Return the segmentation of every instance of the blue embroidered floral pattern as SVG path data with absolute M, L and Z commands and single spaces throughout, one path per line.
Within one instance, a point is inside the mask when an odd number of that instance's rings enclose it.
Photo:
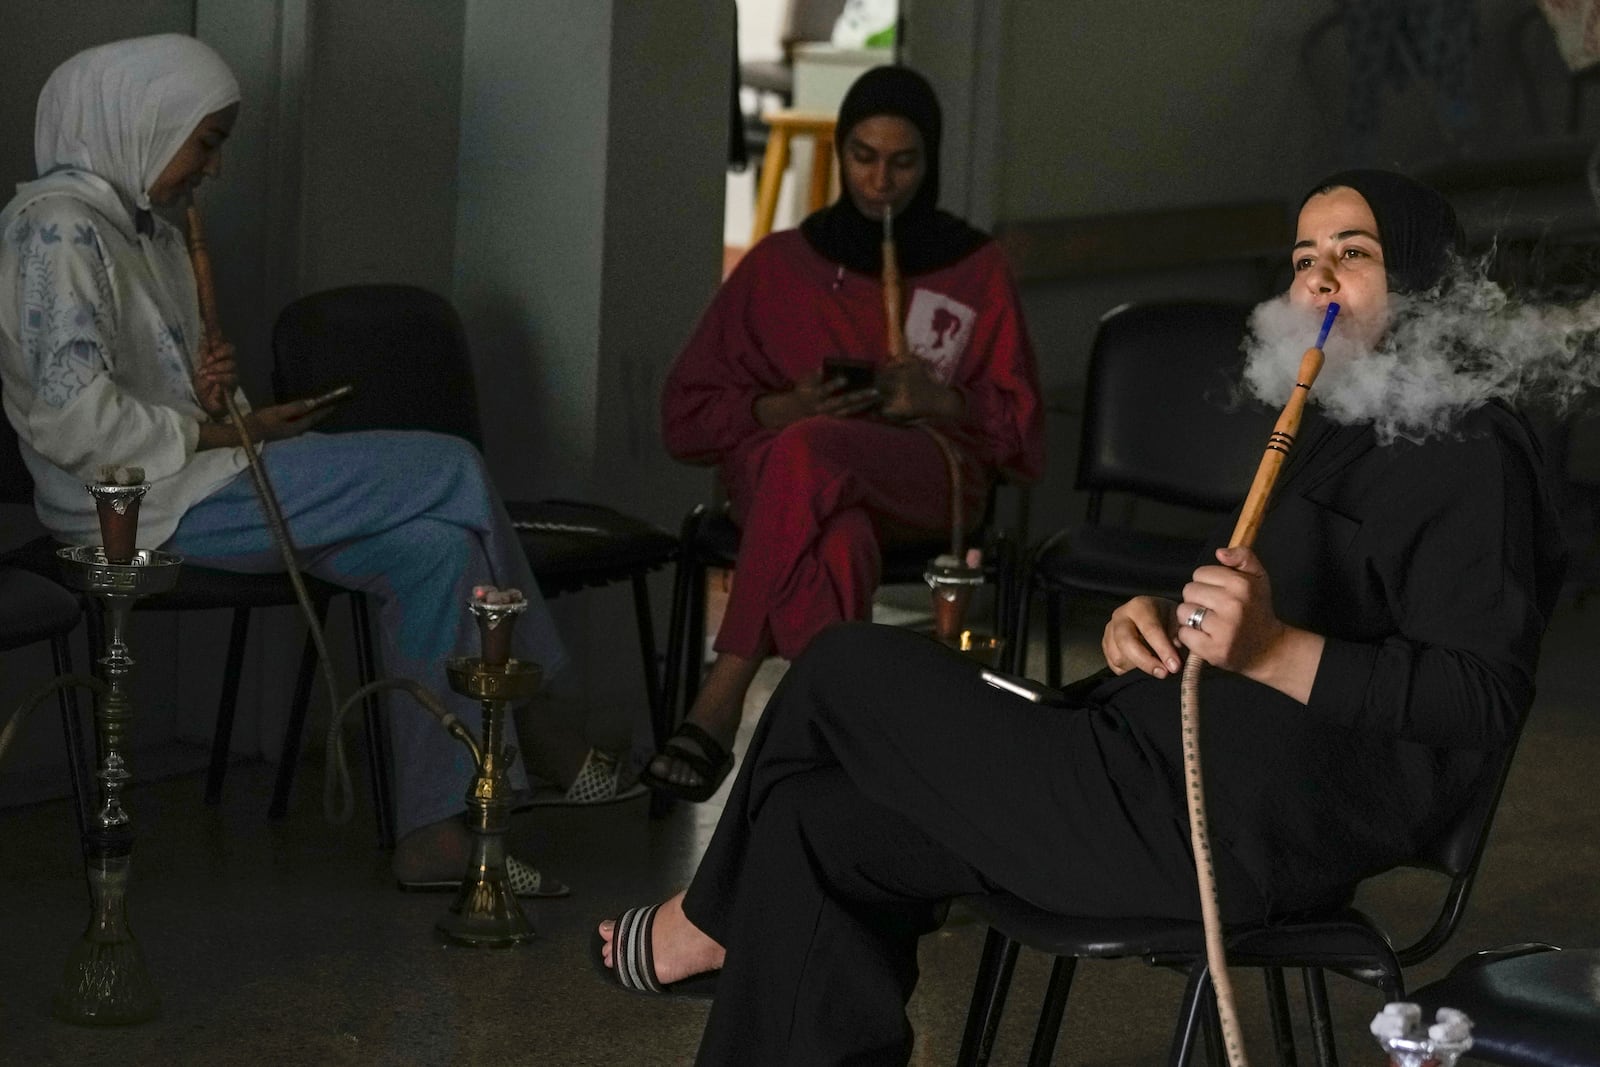
M 98 253 L 88 257 L 64 249 L 59 225 L 52 223 L 35 226 L 25 216 L 13 227 L 12 236 L 22 267 L 21 287 L 22 305 L 21 328 L 23 348 L 33 368 L 40 399 L 51 407 L 64 408 L 105 367 L 104 352 L 113 303 L 111 283 L 104 261 Z M 69 278 L 69 259 L 87 263 L 95 292 L 84 292 Z M 76 224 L 70 244 L 98 251 L 98 240 L 91 223 Z

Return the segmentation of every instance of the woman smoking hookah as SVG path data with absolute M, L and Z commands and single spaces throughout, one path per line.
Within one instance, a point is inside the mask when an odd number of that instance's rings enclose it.
M 915 982 L 917 937 L 934 928 L 947 898 L 999 888 L 1066 915 L 1199 917 L 1183 792 L 1177 675 L 1190 652 L 1214 667 L 1204 678 L 1212 843 L 1224 921 L 1252 920 L 1345 899 L 1359 880 L 1401 862 L 1475 796 L 1490 754 L 1506 745 L 1531 704 L 1538 647 L 1560 583 L 1564 556 L 1535 441 L 1524 420 L 1496 401 L 1467 414 L 1451 434 L 1381 444 L 1370 422 L 1339 425 L 1308 409 L 1254 549 L 1214 547 L 1184 590 L 1182 603 L 1141 596 L 1117 609 L 1102 635 L 1108 670 L 1072 686 L 1055 707 L 1032 703 L 983 683 L 975 665 L 918 635 L 883 627 L 844 625 L 819 636 L 791 669 L 764 713 L 711 843 L 687 892 L 599 925 L 601 960 L 626 989 L 681 990 L 715 981 L 716 998 L 700 1048 L 699 1063 L 799 1062 L 905 1063 L 913 1046 L 904 1008 Z M 1288 304 L 1303 311 L 1308 339 L 1328 302 L 1342 304 L 1330 347 L 1382 348 L 1396 292 L 1426 307 L 1459 238 L 1453 210 L 1438 193 L 1394 173 L 1355 170 L 1321 182 L 1300 207 Z
M 56 69 L 41 92 L 36 119 L 37 180 L 23 185 L 0 217 L 0 271 L 8 296 L 0 302 L 0 361 L 6 415 L 18 432 L 43 524 L 64 541 L 89 545 L 100 539 L 93 504 L 82 485 L 99 463 L 141 465 L 152 485 L 141 510 L 140 546 L 168 548 L 205 567 L 265 572 L 283 567 L 248 477 L 238 432 L 220 419 L 237 378 L 233 346 L 203 337 L 194 276 L 181 232 L 151 209 L 181 203 L 220 168 L 220 151 L 240 111 L 234 74 L 211 48 L 187 36 L 159 35 L 107 44 L 78 54 Z M 298 400 L 251 411 L 236 392 L 251 439 L 264 445 L 263 460 L 310 574 L 376 596 L 385 670 L 437 685 L 445 656 L 477 647 L 475 627 L 463 606 L 475 584 L 517 586 L 536 600 L 516 631 L 517 655 L 557 672 L 566 657 L 477 451 L 455 438 L 415 432 L 307 433 L 328 413 Z M 462 797 L 471 773 L 464 750 L 419 709 L 399 708 L 389 719 L 397 781 L 395 875 L 403 887 L 444 888 L 459 882 L 467 853 Z M 522 861 L 507 868 L 521 895 L 561 895 L 566 888 Z M 468 722 L 477 705 L 454 696 Z
M 679 460 L 716 465 L 742 532 L 737 572 L 715 646 L 717 657 L 685 722 L 641 775 L 649 785 L 697 802 L 711 797 L 733 765 L 730 751 L 749 685 L 766 654 L 792 659 L 829 623 L 868 617 L 884 539 L 943 532 L 951 528 L 951 477 L 936 439 L 905 424 L 914 420 L 936 427 L 958 454 L 965 523 L 973 522 L 997 473 L 1028 481 L 1042 466 L 1041 407 L 1031 346 L 1001 251 L 987 236 L 937 208 L 941 122 L 938 102 L 926 80 L 905 67 L 880 67 L 860 76 L 841 104 L 835 136 L 844 194 L 793 231 L 770 235 L 747 254 L 719 292 L 669 373 L 662 402 L 666 448 Z M 883 258 L 885 213 L 891 213 L 898 264 L 909 297 L 903 327 L 912 358 L 893 360 L 886 347 Z M 875 380 L 865 385 L 824 377 L 823 362 L 834 356 L 877 364 Z

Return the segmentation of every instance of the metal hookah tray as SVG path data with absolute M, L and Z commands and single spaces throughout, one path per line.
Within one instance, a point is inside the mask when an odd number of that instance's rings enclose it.
M 65 581 L 74 588 L 91 593 L 141 597 L 166 592 L 176 586 L 183 557 L 157 550 L 139 549 L 128 563 L 113 563 L 108 560 L 101 546 L 69 546 L 58 549 L 56 553 Z

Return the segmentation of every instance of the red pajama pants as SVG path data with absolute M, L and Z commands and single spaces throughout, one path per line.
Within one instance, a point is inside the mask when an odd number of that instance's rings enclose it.
M 731 457 L 722 470 L 736 519 L 742 531 L 736 576 L 714 648 L 751 659 L 770 650 L 793 660 L 823 628 L 840 621 L 867 619 L 881 572 L 881 544 L 913 538 L 936 537 L 950 528 L 950 479 L 944 455 L 927 433 L 919 429 L 857 419 L 812 417 L 757 440 Z M 988 489 L 988 477 L 969 460 L 963 462 L 963 521 L 970 525 L 979 514 Z

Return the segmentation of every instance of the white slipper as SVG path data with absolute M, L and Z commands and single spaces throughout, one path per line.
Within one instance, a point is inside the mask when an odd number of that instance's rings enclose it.
M 523 811 L 534 807 L 557 806 L 581 806 L 604 805 L 635 799 L 647 795 L 648 789 L 637 781 L 623 787 L 623 767 L 620 758 L 614 754 L 591 748 L 572 784 L 565 791 L 552 787 L 537 788 L 517 799 L 513 806 L 513 811 Z

